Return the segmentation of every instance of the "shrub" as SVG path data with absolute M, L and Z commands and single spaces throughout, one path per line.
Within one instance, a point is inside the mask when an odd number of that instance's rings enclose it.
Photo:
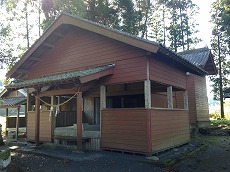
M 9 158 L 11 150 L 10 152 L 10 149 L 4 149 L 6 150 L 1 150 L 0 153 L 0 160 L 7 160 Z
M 216 111 L 210 114 L 210 118 L 212 119 L 216 119 L 220 118 L 220 110 L 216 110 Z
M 230 120 L 226 119 L 218 119 L 216 120 L 211 120 L 211 124 L 214 125 L 221 127 L 224 126 L 230 126 Z

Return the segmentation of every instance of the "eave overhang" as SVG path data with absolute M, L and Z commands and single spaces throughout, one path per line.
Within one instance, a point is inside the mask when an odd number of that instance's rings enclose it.
M 209 74 L 205 70 L 198 66 L 196 66 L 187 60 L 185 59 L 181 56 L 167 48 L 163 46 L 162 45 L 158 52 L 163 54 L 167 56 L 171 59 L 172 59 L 185 67 L 186 67 L 188 72 L 191 71 L 195 73 L 196 74 L 201 75 L 205 75 Z
M 70 82 L 83 84 L 84 83 L 104 77 L 110 75 L 112 75 L 114 71 L 115 64 L 110 64 L 108 65 L 100 66 L 79 70 L 71 71 L 62 73 L 47 75 L 42 77 L 36 78 L 29 80 L 21 80 L 12 82 L 8 85 L 4 86 L 8 89 L 14 90 L 24 88 L 39 88 L 48 85 L 53 85 L 57 84 Z

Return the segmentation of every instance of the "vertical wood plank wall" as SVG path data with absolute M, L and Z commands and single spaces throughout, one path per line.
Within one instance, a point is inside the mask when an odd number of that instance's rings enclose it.
M 190 123 L 195 123 L 198 121 L 209 121 L 209 110 L 207 93 L 206 82 L 206 78 L 201 76 L 193 75 L 195 74 L 190 74 L 187 78 L 187 83 L 188 97 L 189 109 Z
M 137 81 L 146 79 L 146 62 L 145 51 L 118 41 L 113 40 L 97 34 L 85 30 L 77 29 L 73 32 L 67 33 L 64 37 L 54 44 L 54 48 L 51 49 L 45 53 L 40 57 L 41 60 L 32 66 L 29 70 L 28 75 L 28 79 L 34 78 L 53 73 L 57 73 L 69 71 L 74 70 L 82 69 L 93 66 L 97 66 L 114 63 L 116 64 L 115 73 L 114 75 L 110 77 L 106 84 L 120 82 Z
M 158 152 L 168 148 L 183 144 L 189 142 L 190 138 L 188 115 L 188 111 L 178 110 L 163 110 L 151 109 L 151 128 L 152 148 L 152 152 Z
M 147 111 L 146 109 L 142 109 L 136 108 L 138 109 L 106 109 L 102 111 L 102 119 L 101 144 L 101 148 L 103 149 L 107 149 L 124 150 L 136 152 L 146 153 L 148 152 L 148 148 L 147 141 L 148 143 L 147 129 L 148 131 L 147 124 Z
M 50 112 L 48 111 L 41 111 L 40 116 L 40 125 L 39 140 L 43 142 L 51 142 L 51 119 Z
M 188 99 L 189 115 L 189 120 L 191 124 L 196 123 L 197 121 L 197 115 L 196 104 L 195 89 L 195 83 L 194 79 L 195 75 L 191 74 L 188 76 L 187 77 L 187 85 L 188 95 Z
M 209 121 L 209 109 L 207 93 L 206 80 L 205 76 L 200 76 L 194 75 L 195 86 L 195 90 L 196 106 L 197 117 L 197 121 Z
M 30 141 L 34 141 L 35 139 L 35 112 L 33 111 L 28 111 L 27 114 L 28 114 L 27 119 L 27 124 L 26 122 L 27 126 L 27 131 L 26 129 L 27 133 L 27 140 Z
M 43 112 L 41 110 L 40 119 L 40 132 L 39 141 L 46 142 L 51 142 L 51 122 L 49 120 L 49 111 Z M 34 141 L 35 139 L 35 112 L 30 111 L 29 113 L 28 111 L 27 126 L 27 140 L 30 141 Z

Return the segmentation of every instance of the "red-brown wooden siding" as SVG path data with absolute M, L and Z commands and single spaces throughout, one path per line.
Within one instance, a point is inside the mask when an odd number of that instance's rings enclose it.
M 154 58 L 150 58 L 150 80 L 155 81 L 180 88 L 186 89 L 186 76 L 185 72 L 183 72 L 178 69 L 172 67 Z
M 176 102 L 175 103 L 175 107 L 180 109 L 184 109 L 184 92 L 182 91 L 176 91 L 175 94 L 175 98 Z
M 209 109 L 207 93 L 206 80 L 206 79 L 207 78 L 195 75 L 194 74 L 195 88 L 196 106 L 197 117 L 197 121 L 209 121 Z
M 51 142 L 51 123 L 49 119 L 49 111 L 45 112 L 41 112 L 40 115 L 40 124 L 39 137 L 39 141 L 46 142 Z M 30 141 L 34 141 L 35 139 L 35 112 L 30 111 L 29 113 L 28 111 L 27 124 L 27 140 Z
M 149 154 L 157 152 L 176 146 L 186 143 L 190 140 L 189 129 L 188 111 L 178 110 L 150 109 L 152 110 L 135 108 L 136 109 L 106 109 L 102 111 L 102 117 L 101 146 L 102 149 L 106 149 L 125 150 L 134 152 L 149 153 Z
M 111 149 L 126 150 L 136 152 L 148 153 L 148 143 L 147 145 L 148 140 L 147 115 L 147 110 L 145 109 L 107 109 L 102 111 L 101 136 L 101 148 L 104 149 Z
M 178 110 L 167 110 L 151 109 L 151 128 L 152 148 L 152 152 L 158 152 L 162 150 L 189 142 L 190 139 L 189 128 L 188 111 Z
M 168 108 L 167 93 L 163 92 L 160 92 L 156 93 L 152 93 L 151 95 L 151 99 L 152 107 Z M 180 109 L 184 109 L 183 94 L 183 92 L 177 91 L 178 92 L 173 92 L 173 107 L 176 108 Z
M 77 32 L 71 32 L 54 44 L 54 47 L 45 53 L 40 57 L 40 61 L 38 62 L 29 69 L 28 75 L 28 79 L 34 78 L 49 74 L 86 68 L 86 67 L 97 66 L 105 64 L 116 63 L 115 74 L 109 78 L 108 83 L 121 82 L 126 82 L 136 80 L 142 80 L 146 79 L 146 63 L 145 52 L 142 50 L 128 45 L 108 38 L 102 36 L 97 34 L 86 31 L 80 30 L 75 31 Z

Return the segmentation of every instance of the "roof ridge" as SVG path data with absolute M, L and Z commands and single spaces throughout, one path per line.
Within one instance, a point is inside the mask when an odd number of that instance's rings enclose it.
M 206 45 L 205 47 L 194 49 L 187 50 L 176 53 L 179 54 L 185 54 L 190 53 L 196 51 L 197 52 L 201 51 L 210 50 Z
M 158 45 L 159 47 L 160 43 L 143 38 L 136 35 L 131 34 L 127 32 L 119 30 L 115 28 L 109 27 L 100 23 L 95 22 L 88 19 L 83 18 L 76 15 L 74 15 L 64 12 L 62 12 L 58 18 L 62 16 L 63 15 L 64 15 L 78 19 L 92 24 L 99 26 L 103 28 L 108 29 L 115 32 L 131 37 L 136 38 L 134 39 L 138 39 L 142 41 L 148 42 L 152 44 L 157 45 Z M 50 27 L 52 25 L 51 23 Z

